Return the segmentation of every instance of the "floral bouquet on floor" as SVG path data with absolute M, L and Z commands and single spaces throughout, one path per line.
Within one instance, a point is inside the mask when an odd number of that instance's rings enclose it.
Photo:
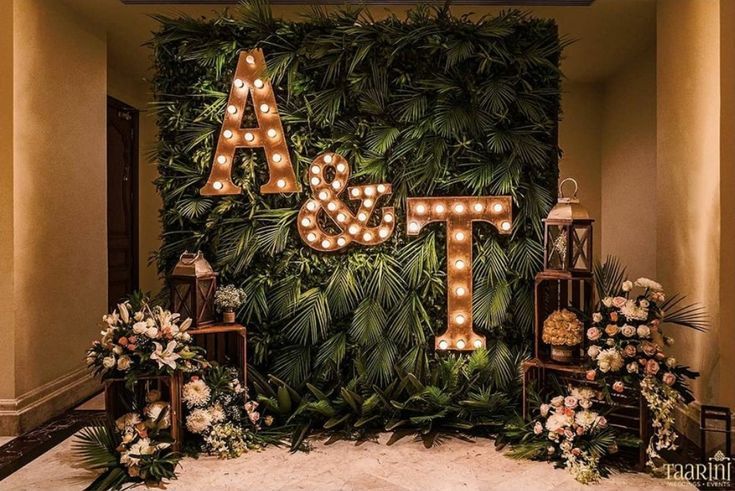
M 180 322 L 179 314 L 172 313 L 157 306 L 151 306 L 146 298 L 138 301 L 121 303 L 115 311 L 103 317 L 101 339 L 94 342 L 87 352 L 87 365 L 104 380 L 110 378 L 124 378 L 130 382 L 139 376 L 172 374 L 176 370 L 187 372 L 198 370 L 207 363 L 202 354 L 202 349 L 193 345 L 191 337 L 187 331 L 191 324 L 191 318 Z
M 633 281 L 623 280 L 625 272 L 615 260 L 608 260 L 606 264 L 598 267 L 596 271 L 598 290 L 601 300 L 598 311 L 593 314 L 592 323 L 586 333 L 589 344 L 587 352 L 590 360 L 590 368 L 587 374 L 587 380 L 601 380 L 606 388 L 614 393 L 622 393 L 627 387 L 640 390 L 653 414 L 653 423 L 654 434 L 648 446 L 649 466 L 655 467 L 653 460 L 661 449 L 675 450 L 677 436 L 673 429 L 673 410 L 679 401 L 689 404 L 694 398 L 687 384 L 688 380 L 696 378 L 699 374 L 666 353 L 666 348 L 674 343 L 673 338 L 664 335 L 663 324 L 668 323 L 681 325 L 702 331 L 707 330 L 707 317 L 700 306 L 694 305 L 682 305 L 683 297 L 675 296 L 667 301 L 662 285 L 645 277 Z
M 259 449 L 270 440 L 260 436 L 261 422 L 270 427 L 274 419 L 270 416 L 262 417 L 257 410 L 258 402 L 248 400 L 246 389 L 240 384 L 238 369 L 213 364 L 211 367 L 196 375 L 191 375 L 187 383 L 183 386 L 182 399 L 185 406 L 185 420 L 186 428 L 193 438 L 187 439 L 187 448 L 190 453 L 195 454 L 202 452 L 225 459 L 235 458 L 252 449 Z
M 132 411 L 117 418 L 114 423 L 104 422 L 84 428 L 76 438 L 73 450 L 85 466 L 92 469 L 103 469 L 103 471 L 87 489 L 91 490 L 104 489 L 119 489 L 128 484 L 143 483 L 156 486 L 166 479 L 175 479 L 175 469 L 180 459 L 179 455 L 173 452 L 171 446 L 173 442 L 170 433 L 170 406 L 168 402 L 162 401 L 160 391 L 152 390 L 145 394 L 146 404 L 141 411 Z
M 602 395 L 588 387 L 570 388 L 567 396 L 559 395 L 552 398 L 549 403 L 541 404 L 538 410 L 539 417 L 534 421 L 508 433 L 514 446 L 508 455 L 515 458 L 525 458 L 554 461 L 560 467 L 566 468 L 577 481 L 586 484 L 595 482 L 609 473 L 605 460 L 610 456 L 618 452 L 618 445 L 637 445 L 639 441 L 618 435 L 609 427 L 605 417 L 593 410 L 593 403 Z

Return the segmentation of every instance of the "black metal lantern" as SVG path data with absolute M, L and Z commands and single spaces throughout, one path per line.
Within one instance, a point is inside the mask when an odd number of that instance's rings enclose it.
M 170 281 L 171 299 L 171 310 L 180 314 L 182 318 L 192 318 L 192 327 L 200 327 L 215 324 L 214 296 L 217 286 L 217 275 L 199 250 L 196 254 L 187 252 L 183 253 L 173 270 Z
M 557 272 L 562 276 L 586 276 L 592 274 L 593 262 L 593 221 L 585 208 L 581 206 L 577 197 L 578 186 L 576 180 L 568 178 L 560 182 L 558 203 L 554 207 L 544 221 L 545 227 L 545 240 L 544 269 L 548 272 Z M 574 184 L 574 191 L 571 197 L 564 196 L 563 187 L 568 182 Z

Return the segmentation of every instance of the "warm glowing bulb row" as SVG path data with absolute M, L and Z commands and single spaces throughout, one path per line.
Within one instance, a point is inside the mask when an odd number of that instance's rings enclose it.
M 455 342 L 453 347 L 459 350 L 465 350 L 467 347 L 467 342 L 463 339 L 459 339 Z M 444 339 L 443 339 L 438 342 L 438 347 L 442 350 L 446 350 L 450 348 L 450 342 Z M 480 349 L 483 345 L 482 339 L 475 339 L 472 343 L 472 347 L 475 349 Z

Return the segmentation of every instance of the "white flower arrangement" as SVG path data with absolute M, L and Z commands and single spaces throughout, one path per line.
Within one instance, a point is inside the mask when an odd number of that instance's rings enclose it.
M 218 312 L 233 311 L 239 308 L 244 302 L 246 298 L 246 294 L 244 290 L 233 285 L 229 285 L 218 288 L 214 297 L 214 304 Z

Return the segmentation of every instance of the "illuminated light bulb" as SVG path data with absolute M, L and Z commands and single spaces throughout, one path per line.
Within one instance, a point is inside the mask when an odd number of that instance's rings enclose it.
M 317 186 L 322 181 L 317 177 L 312 177 L 310 181 L 313 186 Z
M 325 240 L 322 241 L 321 246 L 324 248 L 329 248 L 331 246 L 331 242 L 330 241 L 325 239 Z
M 307 236 L 307 240 L 310 242 L 314 242 L 316 239 L 317 238 L 315 234 L 313 233 L 309 233 Z
M 335 202 L 331 201 L 330 201 L 327 206 L 328 210 L 333 211 L 334 211 L 337 209 L 337 205 Z
M 473 208 L 475 212 L 482 212 L 484 207 L 483 206 L 480 202 L 474 204 Z
M 465 238 L 465 234 L 462 232 L 457 232 L 455 235 L 455 239 L 459 241 L 463 241 Z
M 386 190 L 386 186 L 382 184 L 381 184 L 377 186 L 377 191 L 380 193 L 384 193 Z
M 361 221 L 366 221 L 368 217 L 364 212 L 360 212 L 358 215 L 358 219 Z
M 244 135 L 244 139 L 249 142 L 253 141 L 254 139 L 254 135 L 250 132 L 246 132 Z
M 426 208 L 425 206 L 421 204 L 416 206 L 416 212 L 419 214 L 423 214 L 426 212 Z
M 249 64 L 254 64 L 255 62 L 255 60 L 253 56 L 252 55 L 248 55 L 246 58 L 246 62 Z
M 284 188 L 286 185 L 286 181 L 283 179 L 279 179 L 277 182 L 277 186 L 280 188 Z
M 346 239 L 342 237 L 339 237 L 337 240 L 337 244 L 340 246 L 344 246 L 346 243 Z
M 511 228 L 511 223 L 507 221 L 505 221 L 501 223 L 501 226 L 502 230 L 507 231 L 509 231 Z
M 331 164 L 333 160 L 333 156 L 330 154 L 326 154 L 324 157 L 324 159 L 325 163 L 330 164 Z
M 353 224 L 348 229 L 349 233 L 353 235 L 355 235 L 359 232 L 359 228 L 358 226 Z
M 221 190 L 223 187 L 223 183 L 219 181 L 215 181 L 213 184 L 214 189 L 219 190 Z
M 412 232 L 417 232 L 419 229 L 419 224 L 416 222 L 410 222 L 409 225 L 409 231 Z
M 493 206 L 493 211 L 497 213 L 499 213 L 503 211 L 503 205 L 499 203 L 495 203 Z
M 371 241 L 373 238 L 373 237 L 372 233 L 368 232 L 365 232 L 363 236 L 363 240 L 367 242 L 367 241 Z
M 365 191 L 366 196 L 373 196 L 375 193 L 375 189 L 372 187 L 367 187 L 366 186 Z
M 346 171 L 346 165 L 343 163 L 341 163 L 336 166 L 336 170 L 340 173 L 342 173 Z
M 455 318 L 456 323 L 460 325 L 464 323 L 465 322 L 465 318 L 464 315 L 460 314 L 458 314 Z
M 338 180 L 334 180 L 331 185 L 332 185 L 333 189 L 337 190 L 341 188 L 341 182 Z
M 448 342 L 445 340 L 443 340 L 439 342 L 439 348 L 443 350 L 446 350 L 448 347 Z
M 482 346 L 482 341 L 480 339 L 476 339 L 473 343 L 474 347 L 477 349 L 481 348 Z
M 307 227 L 311 226 L 312 221 L 308 218 L 303 218 L 301 222 L 301 225 Z
M 233 114 L 233 115 L 237 113 L 237 107 L 233 105 L 229 105 L 227 108 L 228 113 Z
M 439 204 L 434 207 L 435 212 L 440 213 L 444 213 L 445 209 L 444 205 L 440 204 Z
M 272 129 L 267 130 L 267 133 L 268 137 L 273 138 L 275 138 L 276 137 L 278 133 L 277 132 L 275 129 L 271 128 Z
M 339 213 L 337 216 L 337 220 L 340 222 L 344 222 L 346 219 L 346 215 L 342 213 Z
M 360 194 L 360 190 L 356 188 L 353 188 L 351 192 L 352 196 L 354 197 L 358 197 Z
M 326 191 L 321 191 L 318 196 L 320 200 L 325 201 L 328 199 L 329 195 L 330 194 Z
M 233 132 L 230 130 L 227 130 L 223 131 L 223 136 L 228 139 L 232 137 L 233 136 Z
M 466 210 L 465 209 L 464 205 L 460 203 L 455 205 L 454 209 L 456 213 L 462 213 Z
M 282 161 L 282 155 L 278 153 L 275 153 L 272 158 L 274 162 L 278 163 Z
M 266 113 L 268 113 L 270 109 L 268 105 L 264 103 L 260 105 L 260 108 L 261 112 Z
M 254 82 L 255 87 L 261 89 L 259 88 L 263 88 L 264 84 L 264 82 L 260 79 L 256 79 Z
M 217 162 L 220 164 L 224 164 L 228 161 L 227 160 L 226 156 L 222 155 L 219 155 L 217 158 Z
M 461 339 L 456 342 L 456 344 L 457 348 L 461 350 L 465 348 L 466 344 L 464 340 Z
M 387 213 L 386 215 L 385 213 L 383 220 L 387 223 L 391 223 L 393 220 L 393 215 L 389 213 Z
M 381 238 L 385 238 L 389 236 L 390 232 L 388 228 L 381 228 L 379 231 L 379 235 Z
M 458 269 L 463 269 L 465 266 L 465 264 L 463 260 L 457 260 L 455 263 L 455 267 Z
M 318 206 L 316 202 L 312 201 L 309 201 L 306 206 L 309 211 L 314 211 L 316 210 Z
M 245 84 L 244 83 L 241 79 L 235 79 L 234 81 L 234 85 L 238 88 L 243 88 Z
M 459 288 L 456 288 L 455 292 L 457 296 L 464 296 L 466 292 L 465 288 L 461 287 L 457 287 Z
M 365 207 L 370 208 L 372 207 L 374 203 L 372 199 L 365 199 L 363 203 Z
M 319 174 L 321 170 L 319 166 L 315 165 L 311 167 L 311 172 L 314 174 Z

